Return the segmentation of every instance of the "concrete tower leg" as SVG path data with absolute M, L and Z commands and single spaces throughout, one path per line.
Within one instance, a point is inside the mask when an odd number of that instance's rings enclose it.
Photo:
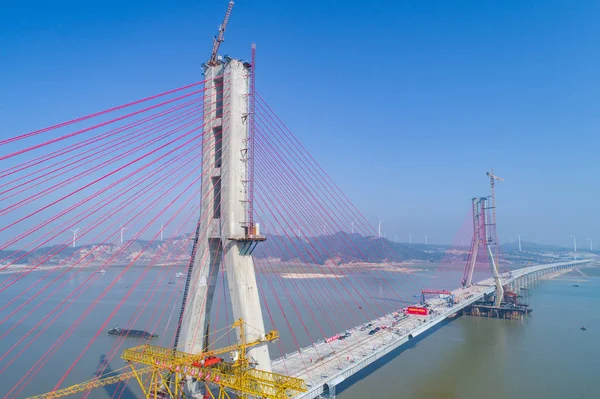
M 248 342 L 264 336 L 265 331 L 252 256 L 241 249 L 247 244 L 235 240 L 246 235 L 248 136 L 248 111 L 249 69 L 242 61 L 230 59 L 226 62 L 205 68 L 206 94 L 204 116 L 205 126 L 204 131 L 202 188 L 208 191 L 202 197 L 200 224 L 196 236 L 190 285 L 184 313 L 178 349 L 191 353 L 197 353 L 206 348 L 206 336 L 210 323 L 210 316 L 216 281 L 223 261 L 226 272 L 234 318 L 245 320 L 244 339 Z M 271 363 L 267 343 L 249 349 L 248 356 L 256 362 L 257 368 L 271 372 Z
M 472 285 L 472 279 L 477 258 L 480 239 L 479 226 L 479 215 L 477 202 L 478 198 L 472 198 L 472 209 L 473 231 L 473 237 L 468 260 L 466 267 L 465 278 L 464 276 L 463 286 L 468 287 Z
M 239 60 L 229 60 L 226 65 L 225 78 L 229 80 L 230 90 L 230 103 L 226 110 L 227 116 L 229 137 L 224 143 L 224 151 L 228 160 L 228 167 L 222 171 L 224 192 L 223 206 L 227 216 L 226 234 L 224 239 L 246 236 L 246 223 L 248 191 L 247 176 L 248 145 L 249 81 L 250 70 Z M 233 315 L 235 319 L 242 318 L 247 325 L 244 330 L 246 341 L 257 340 L 265 335 L 265 330 L 257 285 L 253 257 L 242 250 L 248 243 L 229 240 L 225 247 L 225 262 L 228 282 L 232 304 Z M 271 363 L 267 343 L 249 349 L 248 354 L 257 364 L 258 369 L 271 372 Z
M 223 127 L 222 123 L 223 103 L 223 64 L 205 70 L 206 81 L 205 86 L 204 117 L 205 125 L 203 130 L 202 175 L 201 183 L 203 188 L 199 226 L 197 228 L 192 257 L 192 267 L 191 276 L 188 276 L 189 286 L 184 312 L 178 349 L 190 353 L 198 353 L 206 349 L 205 343 L 210 322 L 210 312 L 222 256 L 221 193 L 221 167 L 224 162 L 222 158 L 222 145 Z

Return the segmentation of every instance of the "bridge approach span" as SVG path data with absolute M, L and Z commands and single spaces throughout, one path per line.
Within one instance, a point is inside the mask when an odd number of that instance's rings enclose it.
M 493 293 L 495 289 L 493 277 L 464 288 L 459 288 L 452 291 L 457 303 L 449 308 L 446 301 L 438 299 L 428 300 L 430 314 L 426 316 L 406 315 L 399 318 L 394 312 L 369 322 L 373 325 L 366 329 L 359 326 L 347 331 L 351 334 L 347 339 L 328 342 L 321 341 L 295 352 L 274 360 L 271 365 L 274 372 L 284 374 L 303 379 L 307 383 L 308 392 L 297 395 L 294 399 L 310 399 L 321 396 L 335 397 L 335 387 L 339 384 L 379 359 L 401 347 L 409 341 L 437 325 L 473 303 L 482 299 L 487 294 Z M 526 287 L 542 276 L 589 264 L 593 260 L 573 260 L 573 261 L 532 266 L 503 273 L 501 277 L 504 286 Z M 377 327 L 382 329 L 371 336 L 369 331 Z M 396 321 L 396 327 L 389 327 Z

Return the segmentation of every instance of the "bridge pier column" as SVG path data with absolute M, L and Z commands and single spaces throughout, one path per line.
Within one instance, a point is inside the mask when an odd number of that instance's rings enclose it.
M 338 376 L 324 385 L 324 389 L 323 394 L 320 396 L 325 399 L 335 399 L 336 395 L 336 388 L 345 378 L 341 376 Z
M 336 386 L 334 385 L 327 385 L 327 392 L 324 392 L 323 397 L 326 399 L 335 399 L 336 397 Z

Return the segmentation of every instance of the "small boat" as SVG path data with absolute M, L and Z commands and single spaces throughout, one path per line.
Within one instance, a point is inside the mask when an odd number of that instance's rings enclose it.
M 584 327 L 579 328 L 583 331 L 584 331 L 588 330 Z
M 185 274 L 181 272 L 179 272 L 175 274 L 174 277 L 176 278 L 180 278 L 185 276 Z
M 102 269 L 97 272 L 97 273 L 101 274 L 105 274 L 106 272 L 106 271 Z
M 125 336 L 135 338 L 142 338 L 147 339 L 156 338 L 159 336 L 142 330 L 124 329 L 116 327 L 108 331 L 108 334 L 113 335 Z
M 575 287 L 579 287 L 579 285 L 578 284 L 574 284 L 571 286 Z

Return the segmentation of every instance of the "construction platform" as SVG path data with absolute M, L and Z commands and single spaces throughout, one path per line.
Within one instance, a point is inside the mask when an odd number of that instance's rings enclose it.
M 494 306 L 493 303 L 475 303 L 463 309 L 463 315 L 503 319 L 517 319 L 521 320 L 533 311 L 527 304 L 509 305 Z

